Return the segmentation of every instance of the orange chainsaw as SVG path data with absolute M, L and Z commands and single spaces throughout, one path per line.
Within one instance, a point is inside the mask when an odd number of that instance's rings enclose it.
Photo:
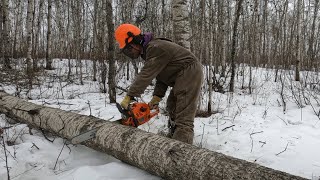
M 122 118 L 118 120 L 112 122 L 112 123 L 116 123 L 128 126 L 137 127 L 149 121 L 152 117 L 156 116 L 159 112 L 159 108 L 153 109 L 151 110 L 148 104 L 144 103 L 135 102 L 131 104 L 130 104 L 128 109 L 125 109 L 121 107 L 121 105 L 117 103 L 116 105 L 121 114 Z M 95 138 L 96 134 L 96 133 L 100 127 L 101 126 L 99 126 L 75 136 L 71 139 L 71 143 L 74 144 L 78 144 L 93 138 Z M 111 117 L 109 120 L 112 119 Z
M 130 104 L 128 108 L 129 109 L 126 109 L 122 108 L 120 104 L 116 104 L 118 109 L 122 116 L 122 119 L 119 120 L 121 124 L 128 126 L 137 127 L 149 121 L 152 117 L 156 116 L 159 112 L 159 108 L 158 108 L 151 110 L 148 104 L 146 103 L 135 102 L 131 104 Z

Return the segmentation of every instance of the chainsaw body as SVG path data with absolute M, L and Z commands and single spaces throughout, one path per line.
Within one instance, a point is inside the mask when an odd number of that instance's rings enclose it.
M 146 103 L 135 102 L 131 104 L 130 104 L 128 109 L 126 109 L 122 108 L 120 104 L 117 103 L 117 107 L 121 114 L 122 115 L 121 124 L 128 126 L 137 127 L 149 121 L 152 117 L 156 116 L 159 112 L 159 108 L 151 110 L 148 104 Z

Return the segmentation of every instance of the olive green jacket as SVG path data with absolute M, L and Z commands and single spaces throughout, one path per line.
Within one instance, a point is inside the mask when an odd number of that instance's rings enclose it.
M 179 45 L 172 42 L 168 40 L 162 39 L 152 39 L 144 48 L 144 53 L 142 56 L 146 61 L 144 66 L 136 77 L 134 81 L 131 85 L 127 93 L 129 96 L 138 97 L 142 94 L 148 85 L 150 85 L 153 79 L 156 78 L 156 84 L 153 95 L 156 95 L 160 97 L 164 96 L 168 87 L 174 87 L 177 76 L 180 71 L 189 65 L 195 63 L 199 63 L 196 57 L 188 50 Z

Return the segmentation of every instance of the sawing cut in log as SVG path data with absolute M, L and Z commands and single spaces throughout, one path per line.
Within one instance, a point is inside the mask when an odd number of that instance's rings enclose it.
M 4 113 L 9 117 L 21 122 L 26 123 L 33 127 L 47 130 L 69 140 L 73 137 L 96 127 L 100 126 L 94 138 L 86 142 L 84 145 L 113 156 L 122 161 L 161 177 L 165 179 L 186 179 L 190 180 L 203 179 L 208 179 L 212 180 L 219 179 L 230 179 L 239 180 L 244 179 L 257 180 L 261 179 L 280 180 L 296 180 L 305 178 L 292 175 L 243 160 L 231 157 L 223 154 L 200 148 L 171 139 L 143 131 L 139 129 L 105 121 L 101 119 L 89 116 L 82 115 L 53 108 L 37 105 L 20 99 L 0 91 L 0 113 Z

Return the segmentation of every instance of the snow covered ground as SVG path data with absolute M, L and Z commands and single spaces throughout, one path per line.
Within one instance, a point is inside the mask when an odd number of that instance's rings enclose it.
M 262 68 L 253 69 L 253 93 L 249 94 L 248 88 L 241 89 L 242 76 L 237 77 L 236 91 L 233 95 L 229 94 L 214 93 L 212 99 L 214 103 L 214 110 L 219 112 L 207 118 L 196 117 L 195 122 L 195 138 L 194 145 L 209 149 L 275 169 L 315 180 L 320 178 L 320 157 L 319 153 L 320 145 L 320 85 L 316 83 L 316 74 L 302 72 L 303 85 L 290 80 L 290 71 L 283 72 L 282 80 L 285 80 L 282 99 L 280 94 L 282 89 L 281 81 L 274 82 L 274 70 L 269 70 Z M 128 179 L 161 179 L 146 172 L 121 162 L 115 158 L 80 145 L 72 145 L 62 139 L 48 136 L 53 142 L 48 141 L 40 131 L 32 129 L 30 136 L 28 127 L 24 124 L 8 124 L 6 116 L 0 115 L 0 127 L 9 127 L 3 134 L 4 140 L 9 142 L 6 146 L 11 179 L 35 180 L 50 179 L 68 180 Z M 91 114 L 97 117 L 105 119 L 119 119 L 120 115 L 114 104 L 109 104 L 107 94 L 99 93 L 100 85 L 86 78 L 83 86 L 76 82 L 71 83 L 60 82 L 61 76 L 66 73 L 66 69 L 57 68 L 56 70 L 48 72 L 46 83 L 40 86 L 35 86 L 33 90 L 24 95 L 32 98 L 31 102 L 87 115 Z M 166 130 L 167 117 L 161 114 L 146 124 L 138 127 L 147 131 L 156 133 L 160 130 Z M 0 159 L 0 179 L 7 179 L 6 158 L 1 138 Z M 0 84 L 0 88 L 9 93 L 15 93 L 15 86 L 5 86 Z M 151 97 L 152 87 L 148 87 L 147 93 L 143 95 L 143 100 L 147 102 Z M 55 67 L 67 67 L 67 61 L 55 60 Z M 128 83 L 120 78 L 118 85 L 126 88 Z M 248 70 L 244 74 L 246 87 L 248 83 Z M 119 103 L 124 94 L 119 92 L 117 99 Z M 160 104 L 161 109 L 165 107 L 165 99 Z M 90 68 L 84 68 L 84 72 L 90 72 Z M 208 102 L 204 97 L 202 103 Z

